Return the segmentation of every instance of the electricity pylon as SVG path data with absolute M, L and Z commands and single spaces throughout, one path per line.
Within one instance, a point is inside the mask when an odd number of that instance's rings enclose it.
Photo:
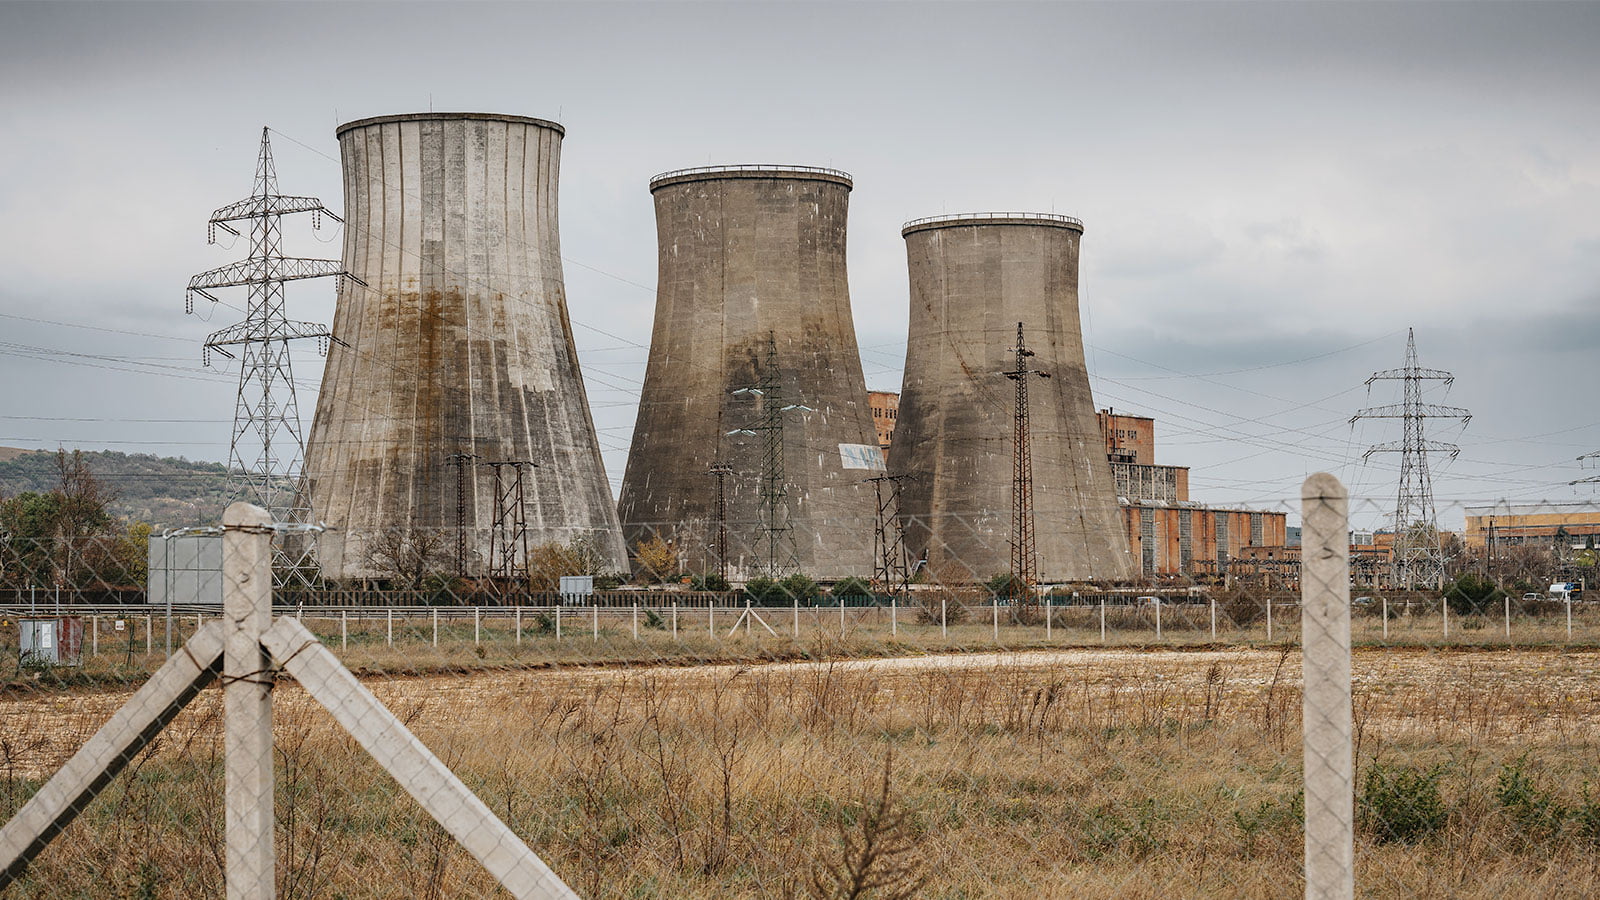
M 1031 428 L 1029 412 L 1028 384 L 1031 377 L 1050 378 L 1050 373 L 1030 368 L 1029 359 L 1036 354 L 1025 346 L 1023 322 L 1018 322 L 1017 341 L 1012 351 L 1015 355 L 1014 369 L 1001 374 L 1015 382 L 1016 390 L 1014 418 L 1013 453 L 1011 569 L 1013 577 L 1019 581 L 1021 605 L 1031 605 L 1032 590 L 1038 579 L 1033 496 L 1033 471 L 1031 457 Z
M 864 480 L 874 485 L 877 511 L 875 536 L 874 585 L 881 590 L 905 592 L 910 580 L 910 566 L 906 556 L 904 537 L 904 525 L 899 514 L 900 499 L 902 483 L 913 476 L 907 474 L 882 474 Z
M 1371 446 L 1363 455 L 1364 460 L 1376 453 L 1401 453 L 1401 472 L 1396 504 L 1394 541 L 1390 569 L 1396 586 L 1411 587 L 1422 585 L 1442 588 L 1445 557 L 1440 541 L 1428 462 L 1429 453 L 1449 453 L 1452 459 L 1460 453 L 1457 445 L 1427 440 L 1423 432 L 1427 418 L 1460 419 L 1464 425 L 1472 418 L 1467 409 L 1421 402 L 1422 382 L 1439 380 L 1447 386 L 1453 382 L 1452 373 L 1418 366 L 1413 330 L 1409 328 L 1405 366 L 1376 372 L 1365 381 L 1369 389 L 1376 380 L 1396 380 L 1404 382 L 1403 402 L 1359 410 L 1349 421 L 1371 418 L 1403 419 L 1403 440 Z
M 748 427 L 729 431 L 729 435 L 763 436 L 763 449 L 760 493 L 760 526 L 766 537 L 766 562 L 764 574 L 772 578 L 799 571 L 798 555 L 794 545 L 788 500 L 788 487 L 784 467 L 784 414 L 791 411 L 811 411 L 810 407 L 799 404 L 784 404 L 782 400 L 782 375 L 779 367 L 774 335 L 769 334 L 768 352 L 762 376 L 755 386 L 733 390 L 732 395 L 756 397 L 758 405 L 758 415 L 755 423 Z
M 728 578 L 727 506 L 726 501 L 725 478 L 733 473 L 732 467 L 722 463 L 714 463 L 706 473 L 716 479 L 716 491 L 714 511 L 715 525 L 714 547 L 717 564 L 716 572 L 725 582 Z
M 320 230 L 322 216 L 344 222 L 314 197 L 279 195 L 268 129 L 263 127 L 252 195 L 213 212 L 208 222 L 208 243 L 215 243 L 217 229 L 239 236 L 232 223 L 249 222 L 250 253 L 247 259 L 192 276 L 186 292 L 186 312 L 193 313 L 193 294 L 218 303 L 212 290 L 241 286 L 249 289 L 244 321 L 211 334 L 204 343 L 203 360 L 209 366 L 212 351 L 241 361 L 229 457 L 233 499 L 251 502 L 266 509 L 276 523 L 305 524 L 310 513 L 300 481 L 304 447 L 289 351 L 289 341 L 315 338 L 323 354 L 332 335 L 324 325 L 286 319 L 283 287 L 286 281 L 331 276 L 350 277 L 336 260 L 284 257 L 282 249 L 282 216 L 299 213 L 311 213 L 313 230 Z M 274 541 L 274 578 L 280 587 L 309 586 L 316 576 L 309 540 L 291 546 Z

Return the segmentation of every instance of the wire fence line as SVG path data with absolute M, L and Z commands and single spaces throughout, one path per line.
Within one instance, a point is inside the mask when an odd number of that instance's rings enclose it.
M 1586 862 L 1600 843 L 1593 667 L 1600 623 L 1584 599 L 1496 595 L 1461 604 L 1434 591 L 1377 591 L 1354 576 L 1337 482 L 1307 484 L 1305 562 L 1296 591 L 1275 582 L 1059 587 L 1044 597 L 953 579 L 850 594 L 796 581 L 774 593 L 658 587 L 585 593 L 374 591 L 318 603 L 319 591 L 266 594 L 262 572 L 223 579 L 250 603 L 173 603 L 172 653 L 168 653 L 165 603 L 94 604 L 94 590 L 0 607 L 11 664 L 0 675 L 0 847 L 14 896 L 225 896 L 344 897 L 443 896 L 1054 897 L 1227 896 L 1587 896 L 1600 887 Z M 239 528 L 223 538 L 258 542 L 268 536 Z

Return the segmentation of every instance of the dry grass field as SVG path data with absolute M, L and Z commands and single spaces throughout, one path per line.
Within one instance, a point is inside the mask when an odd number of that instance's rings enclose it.
M 931 655 L 850 662 L 516 669 L 368 678 L 368 684 L 584 897 L 1290 897 L 1300 895 L 1299 656 L 1292 649 L 1183 650 L 1118 649 Z M 1374 897 L 1583 897 L 1600 895 L 1600 754 L 1600 684 L 1596 652 L 1363 650 L 1355 657 L 1359 894 Z M 290 681 L 276 690 L 280 885 L 284 898 L 494 897 L 488 878 Z M 17 897 L 220 897 L 221 772 L 218 691 L 210 690 L 40 857 Z M 127 696 L 125 690 L 14 694 L 0 703 L 0 811 L 8 815 Z M 851 877 L 880 878 L 879 889 L 851 894 Z

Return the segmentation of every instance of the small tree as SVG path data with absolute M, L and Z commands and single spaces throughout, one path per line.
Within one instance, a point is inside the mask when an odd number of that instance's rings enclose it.
M 782 599 L 791 602 L 797 601 L 804 605 L 813 605 L 822 592 L 820 585 L 809 577 L 801 573 L 795 573 L 781 579 L 777 585 L 782 594 Z
M 386 529 L 370 540 L 367 546 L 367 563 L 398 586 L 408 590 L 421 590 L 429 576 L 444 571 L 451 563 L 451 536 L 443 529 L 409 527 Z
M 674 544 L 659 535 L 655 535 L 636 544 L 634 556 L 638 567 L 638 579 L 646 583 L 661 583 L 676 579 L 679 574 L 678 552 Z
M 691 576 L 690 589 L 696 591 L 724 592 L 730 589 L 729 581 L 718 573 L 709 573 Z
M 1453 582 L 1447 585 L 1442 595 L 1452 612 L 1463 615 L 1483 613 L 1503 600 L 1506 594 L 1492 581 L 1469 572 L 1461 575 Z

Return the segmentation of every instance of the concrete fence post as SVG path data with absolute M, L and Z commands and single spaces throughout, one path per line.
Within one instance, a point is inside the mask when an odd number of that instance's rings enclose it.
M 1273 640 L 1274 627 L 1272 609 L 1272 601 L 1269 595 L 1266 601 L 1266 638 L 1269 643 Z
M 891 610 L 890 614 L 891 622 L 891 636 L 896 638 L 898 633 L 897 626 L 897 596 L 891 594 Z
M 1106 607 L 1105 596 L 1103 593 L 1099 599 L 1099 616 L 1100 636 L 1102 644 L 1105 644 L 1107 639 L 1106 616 Z
M 1572 639 L 1573 626 L 1572 619 L 1572 601 L 1569 594 L 1565 603 L 1566 627 L 1566 636 L 1569 643 Z
M 393 635 L 394 614 L 392 607 L 386 611 L 387 625 L 387 646 L 392 647 L 394 642 Z
M 522 609 L 520 605 L 514 608 L 514 622 L 515 644 L 520 646 L 522 642 Z
M 1158 596 L 1154 605 L 1155 609 L 1155 634 L 1157 642 L 1162 639 L 1162 599 Z
M 148 615 L 145 617 L 146 629 L 146 655 L 153 654 L 153 616 Z
M 592 640 L 598 642 L 598 603 L 591 606 L 592 620 Z
M 474 606 L 474 642 L 476 646 L 481 643 L 481 607 Z
M 1443 639 L 1448 639 L 1449 635 L 1449 621 L 1448 602 L 1447 598 L 1441 598 L 1442 633 Z
M 1381 599 L 1382 613 L 1383 640 L 1387 641 L 1389 637 L 1389 617 L 1388 602 L 1386 597 Z
M 225 878 L 228 900 L 272 900 L 275 896 L 274 791 L 270 661 L 261 646 L 261 638 L 271 626 L 271 519 L 265 509 L 237 501 L 229 506 L 224 515 L 223 554 L 223 672 L 225 763 Z
M 341 610 L 341 649 L 348 651 L 348 614 L 346 610 Z
M 98 622 L 98 615 L 91 616 L 91 656 L 98 656 L 98 635 L 99 631 Z
M 1511 602 L 1509 592 L 1504 598 L 1504 615 L 1505 637 L 1509 640 L 1511 636 Z
M 947 597 L 941 594 L 941 639 L 947 640 L 948 636 Z
M 1303 550 L 1302 606 L 1305 847 L 1305 897 L 1309 900 L 1351 900 L 1354 896 L 1354 824 L 1349 575 L 1348 492 L 1334 476 L 1321 472 L 1308 478 L 1302 486 Z
M 992 601 L 992 617 L 993 629 L 992 633 L 994 641 L 998 641 L 998 596 Z
M 1215 643 L 1217 636 L 1217 609 L 1215 597 L 1209 598 L 1210 618 L 1210 630 L 1211 640 Z
M 637 641 L 639 636 L 639 605 L 635 602 L 632 609 L 632 631 L 633 639 Z

